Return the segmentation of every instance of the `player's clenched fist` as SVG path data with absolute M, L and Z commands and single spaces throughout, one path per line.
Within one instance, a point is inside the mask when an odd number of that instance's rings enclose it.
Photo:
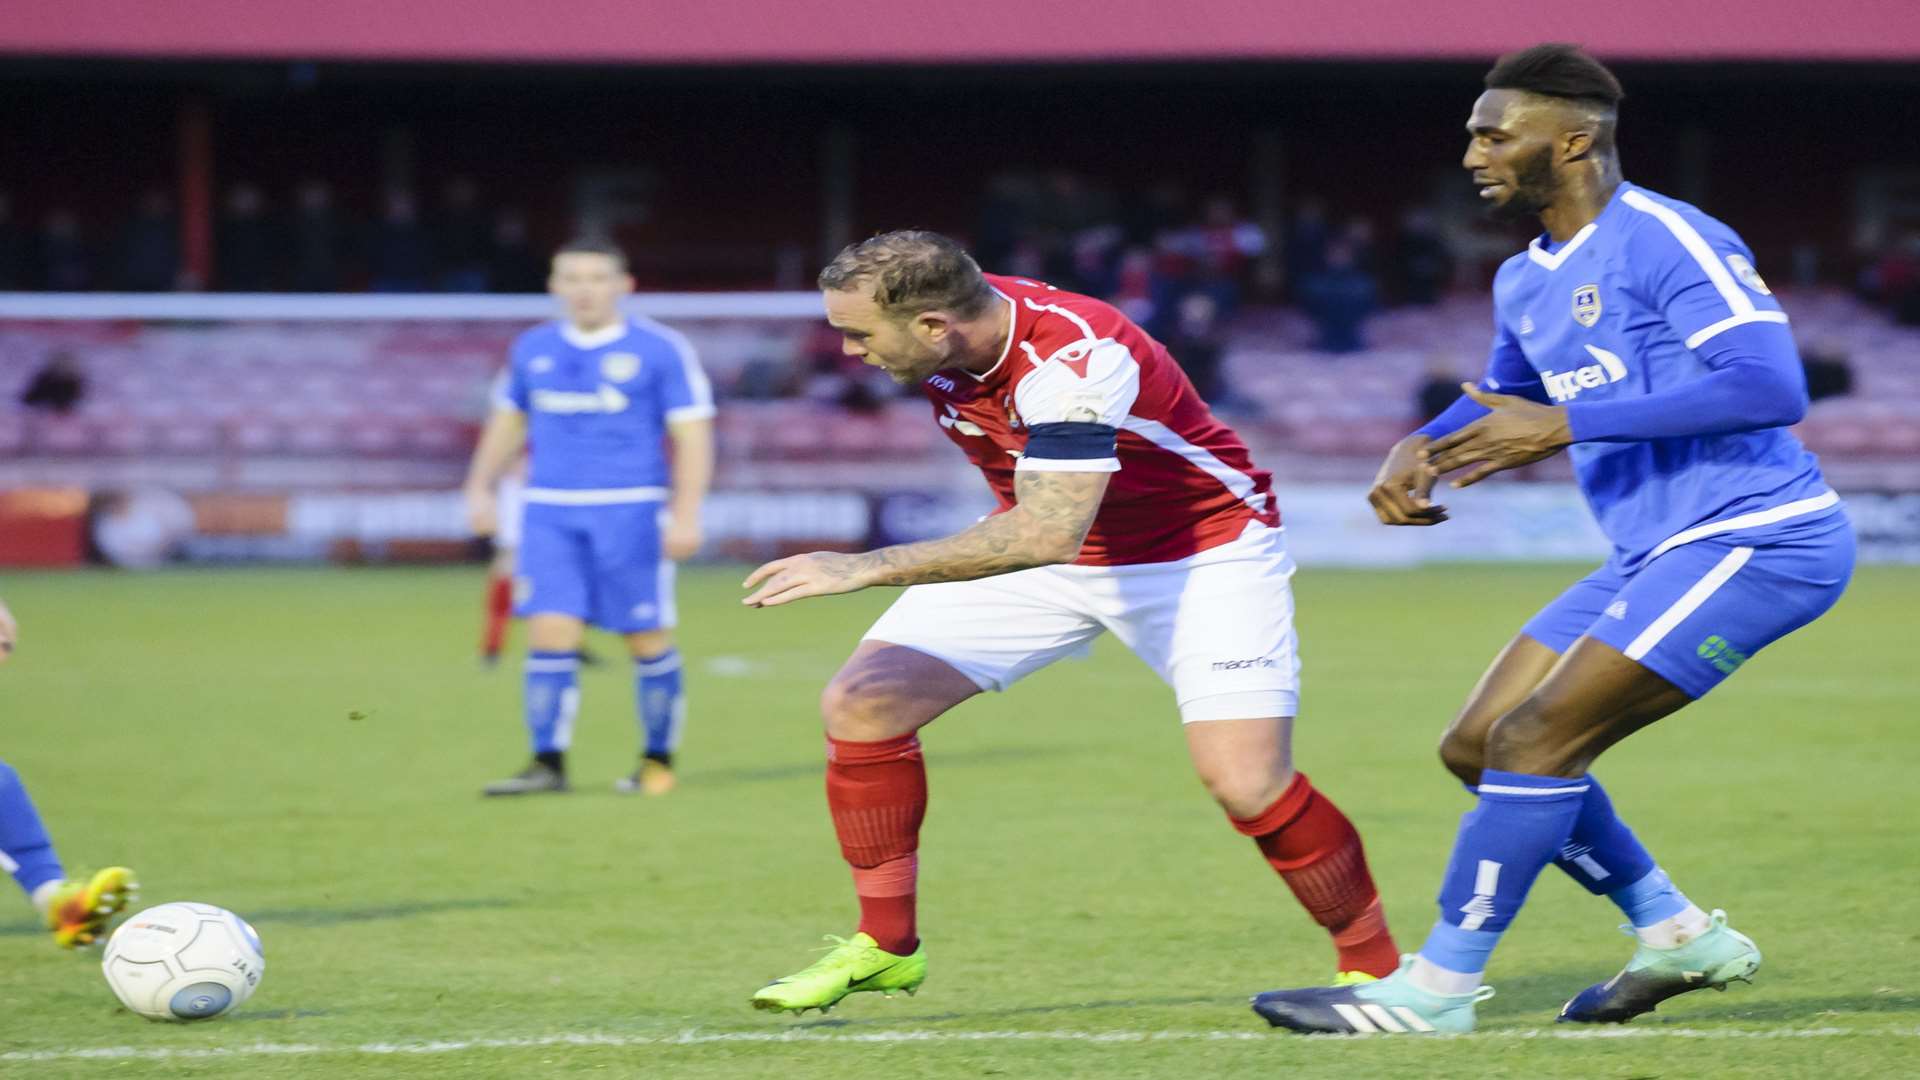
M 492 490 L 482 489 L 468 489 L 465 493 L 467 520 L 469 527 L 475 535 L 484 537 L 493 536 L 497 528 L 497 500 Z
M 697 515 L 684 515 L 675 514 L 669 518 L 662 533 L 663 552 L 666 558 L 673 561 L 685 561 L 697 554 L 703 542 L 703 533 L 701 523 Z
M 4 663 L 12 654 L 17 638 L 17 624 L 4 602 L 0 602 L 0 663 Z
M 861 557 L 829 552 L 814 552 L 781 559 L 764 564 L 751 573 L 743 583 L 743 587 L 756 590 L 741 601 L 748 607 L 775 606 L 810 597 L 850 592 L 866 587 Z
M 1380 521 L 1386 525 L 1431 526 L 1447 520 L 1447 508 L 1432 503 L 1429 497 L 1437 475 L 1419 456 L 1428 441 L 1427 436 L 1415 434 L 1407 437 L 1393 447 L 1380 469 L 1368 494 L 1368 499 Z

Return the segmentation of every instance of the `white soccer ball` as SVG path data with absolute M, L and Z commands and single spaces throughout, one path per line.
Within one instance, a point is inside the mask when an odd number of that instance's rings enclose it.
M 128 1009 L 147 1018 L 161 1020 L 203 1020 L 223 1015 L 249 1000 L 265 971 L 260 938 L 249 924 L 227 910 L 207 904 L 178 902 L 152 907 L 130 917 L 110 936 L 101 965 L 108 985 Z

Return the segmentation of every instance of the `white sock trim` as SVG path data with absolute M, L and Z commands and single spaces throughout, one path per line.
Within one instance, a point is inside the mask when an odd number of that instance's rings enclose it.
M 47 913 L 54 894 L 64 883 L 63 879 L 56 878 L 40 884 L 32 892 L 30 898 L 33 905 L 43 916 Z
M 1711 918 L 1706 912 L 1690 901 L 1683 911 L 1652 925 L 1635 929 L 1635 934 L 1643 944 L 1656 949 L 1674 949 L 1689 943 L 1708 931 L 1711 927 Z
M 1455 996 L 1471 994 L 1480 988 L 1484 972 L 1462 973 L 1438 966 L 1422 956 L 1417 955 L 1408 970 L 1407 977 L 1410 983 L 1420 989 L 1436 995 Z

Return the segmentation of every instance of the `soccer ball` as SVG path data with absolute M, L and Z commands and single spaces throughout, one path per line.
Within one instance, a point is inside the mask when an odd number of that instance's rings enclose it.
M 179 902 L 149 908 L 129 918 L 113 933 L 105 948 L 102 966 L 107 984 L 129 1010 L 153 1020 L 197 1020 L 213 1018 L 235 1009 L 251 997 L 265 972 L 260 938 L 250 925 L 229 911 L 208 904 Z

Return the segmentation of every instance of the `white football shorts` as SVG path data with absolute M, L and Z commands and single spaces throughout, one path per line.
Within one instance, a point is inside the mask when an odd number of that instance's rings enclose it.
M 901 645 L 945 661 L 984 690 L 1001 690 L 1059 659 L 1084 651 L 1103 630 L 1110 630 L 1173 688 L 1183 723 L 1297 715 L 1299 666 L 1290 583 L 1295 567 L 1284 546 L 1283 531 L 1255 522 L 1236 540 L 1175 562 L 1113 566 L 1066 565 L 1043 567 L 969 581 L 910 586 L 865 635 L 865 639 Z

